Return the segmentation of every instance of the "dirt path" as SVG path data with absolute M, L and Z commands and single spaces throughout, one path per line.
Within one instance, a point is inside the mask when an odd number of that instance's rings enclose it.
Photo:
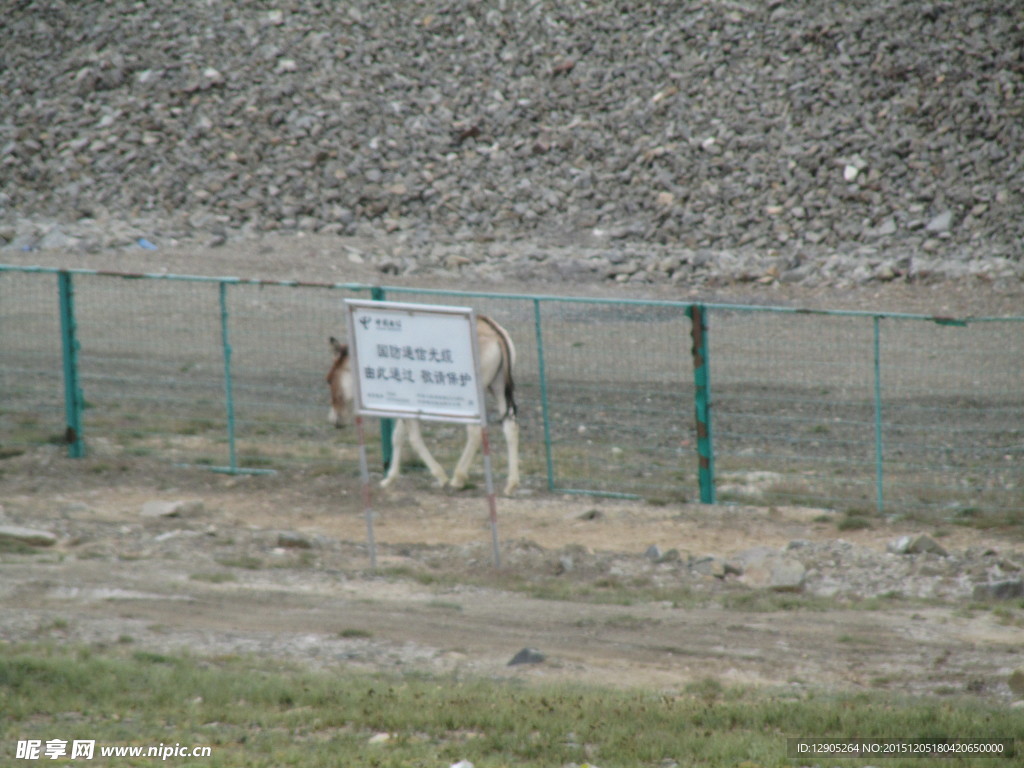
M 694 576 L 684 563 L 709 552 L 725 559 L 754 547 L 785 548 L 793 539 L 825 545 L 840 535 L 818 510 L 649 505 L 538 495 L 500 501 L 499 524 L 505 564 L 499 573 L 492 567 L 485 501 L 471 492 L 455 496 L 432 489 L 420 477 L 404 478 L 395 492 L 376 495 L 376 536 L 381 551 L 378 573 L 369 573 L 358 489 L 351 481 L 295 476 L 236 478 L 125 459 L 113 470 L 108 463 L 72 462 L 39 453 L 4 460 L 3 514 L 8 522 L 51 530 L 60 537 L 57 546 L 31 554 L 10 551 L 0 555 L 0 638 L 112 644 L 197 654 L 250 653 L 332 667 L 443 672 L 676 688 L 708 678 L 730 683 L 853 690 L 876 689 L 925 693 L 965 693 L 1011 701 L 1005 678 L 1022 663 L 1020 617 L 1009 610 L 970 609 L 965 601 L 892 601 L 875 606 L 795 600 L 791 609 L 749 610 L 733 598 L 758 592 L 735 577 Z M 958 528 L 941 540 L 948 551 L 1012 550 L 1016 543 Z M 886 542 L 913 528 L 881 527 L 842 534 L 851 547 L 883 557 Z M 141 513 L 147 501 L 192 500 L 177 517 L 147 517 Z M 537 648 L 546 656 L 544 663 L 509 667 L 506 663 L 523 647 Z M 680 559 L 655 564 L 642 553 L 652 545 L 680 550 Z M 574 599 L 612 585 L 617 605 Z M 566 589 L 563 599 L 530 596 L 552 586 Z M 653 585 L 677 599 L 651 598 Z

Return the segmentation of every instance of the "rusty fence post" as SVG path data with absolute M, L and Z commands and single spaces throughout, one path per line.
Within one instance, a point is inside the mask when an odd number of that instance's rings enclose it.
M 693 370 L 695 389 L 695 409 L 698 459 L 698 476 L 701 502 L 707 504 L 716 504 L 715 491 L 714 458 L 712 435 L 710 377 L 709 370 L 709 350 L 707 340 L 708 332 L 705 307 L 699 304 L 689 305 L 687 310 L 691 323 Z

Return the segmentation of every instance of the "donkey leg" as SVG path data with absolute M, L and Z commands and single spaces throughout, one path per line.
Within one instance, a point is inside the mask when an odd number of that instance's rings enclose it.
M 448 481 L 446 472 L 437 460 L 432 456 L 423 439 L 419 420 L 413 420 L 409 421 L 409 440 L 411 445 L 417 454 L 427 467 L 442 488 Z
M 482 438 L 482 431 L 480 425 L 467 425 L 467 441 L 464 450 L 454 471 L 451 483 L 452 488 L 459 489 L 465 487 L 469 472 L 469 468 L 479 448 Z
M 387 487 L 395 481 L 400 474 L 402 448 L 406 438 L 407 427 L 405 419 L 399 419 L 396 422 L 392 435 L 392 453 L 391 462 L 385 477 L 381 482 L 381 487 Z
M 511 496 L 520 484 L 519 465 L 519 429 L 517 420 L 514 417 L 503 419 L 502 426 L 507 449 L 508 461 L 508 474 L 504 492 L 506 496 Z

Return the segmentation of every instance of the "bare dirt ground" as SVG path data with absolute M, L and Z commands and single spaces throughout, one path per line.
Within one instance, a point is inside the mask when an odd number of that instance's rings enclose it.
M 1006 679 L 1021 662 L 1019 619 L 957 601 L 886 601 L 871 608 L 843 601 L 744 608 L 734 598 L 759 591 L 733 576 L 683 580 L 677 563 L 654 563 L 642 554 L 652 544 L 681 550 L 683 560 L 709 552 L 725 558 L 753 547 L 785 547 L 790 540 L 826 541 L 841 537 L 833 523 L 821 522 L 819 510 L 669 506 L 540 495 L 498 501 L 502 568 L 493 567 L 486 502 L 478 490 L 455 495 L 431 488 L 423 476 L 404 477 L 396 491 L 374 493 L 378 570 L 370 572 L 359 484 L 352 479 L 290 475 L 235 477 L 132 460 L 67 460 L 53 447 L 2 462 L 5 522 L 44 528 L 60 537 L 54 547 L 0 554 L 0 637 L 9 641 L 56 640 L 208 655 L 248 653 L 328 667 L 568 680 L 673 689 L 710 678 L 725 684 L 974 695 L 1012 702 Z M 967 529 L 955 529 L 941 540 L 948 550 L 1006 549 L 1015 543 Z M 885 526 L 841 534 L 847 541 L 882 553 L 892 538 L 916 527 Z M 187 501 L 173 517 L 149 517 L 143 512 L 150 501 Z M 523 647 L 536 648 L 547 658 L 541 665 L 507 666 Z M 618 601 L 612 604 L 577 599 L 603 590 Z
M 823 542 L 841 538 L 879 554 L 900 533 L 921 533 L 920 527 L 893 523 L 842 533 L 817 510 L 653 505 L 537 494 L 498 501 L 503 568 L 493 568 L 485 499 L 479 489 L 455 495 L 431 487 L 423 476 L 407 477 L 390 493 L 374 492 L 379 568 L 369 571 L 360 488 L 350 472 L 328 475 L 229 476 L 123 456 L 69 460 L 54 446 L 0 460 L 0 521 L 50 530 L 59 536 L 56 546 L 30 551 L 15 547 L 0 554 L 0 640 L 57 640 L 209 654 L 249 653 L 321 666 L 580 681 L 673 689 L 709 677 L 730 684 L 970 695 L 1012 703 L 1007 677 L 1022 661 L 1019 605 L 1001 611 L 970 606 L 967 600 L 896 600 L 868 606 L 847 601 L 747 604 L 735 599 L 758 590 L 733 576 L 678 581 L 679 563 L 654 563 L 643 554 L 652 543 L 687 557 L 712 553 L 724 559 L 754 547 L 784 548 L 794 539 Z M 146 253 L 53 256 L 45 265 L 285 279 L 403 283 L 401 278 L 383 280 L 371 262 L 356 263 L 335 247 L 314 240 Z M 645 288 L 645 295 L 967 315 L 1018 312 L 1024 303 L 1020 286 L 974 284 L 932 286 L 876 285 L 843 292 L 754 285 L 709 290 Z M 941 541 L 949 551 L 1009 551 L 1021 544 L 998 533 L 951 526 Z M 145 516 L 147 501 L 194 501 L 173 517 Z M 511 656 L 526 646 L 543 652 L 544 663 L 508 667 Z M 611 287 L 546 286 L 547 293 L 608 293 Z M 530 291 L 537 286 L 519 283 L 456 287 Z M 603 593 L 618 598 L 610 604 L 594 598 Z

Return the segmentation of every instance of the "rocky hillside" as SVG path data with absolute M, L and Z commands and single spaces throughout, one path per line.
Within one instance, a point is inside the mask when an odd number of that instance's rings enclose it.
M 628 3 L 538 0 L 469 1 L 184 0 L 177 2 L 22 0 L 0 22 L 0 249 L 101 248 L 172 238 L 208 243 L 280 230 L 348 234 L 394 233 L 426 252 L 438 242 L 479 249 L 480 242 L 525 242 L 593 257 L 601 276 L 630 281 L 720 265 L 740 277 L 803 280 L 816 273 L 856 271 L 865 280 L 985 273 L 1017 280 L 1024 275 L 1024 14 L 1018 4 L 990 0 L 692 0 Z

